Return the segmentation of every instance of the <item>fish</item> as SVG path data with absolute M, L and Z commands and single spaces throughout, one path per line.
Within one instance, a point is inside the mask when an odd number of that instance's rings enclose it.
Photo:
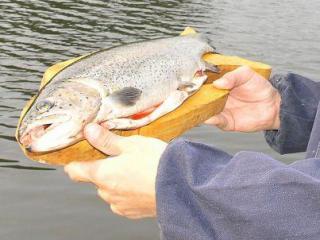
M 34 101 L 25 114 L 18 128 L 18 140 L 23 147 L 31 152 L 46 152 L 55 151 L 69 146 L 83 139 L 83 130 L 86 125 L 93 122 L 102 124 L 109 129 L 134 129 L 144 126 L 179 107 L 185 100 L 196 92 L 207 79 L 206 71 L 219 72 L 217 66 L 209 64 L 202 60 L 202 56 L 207 53 L 212 53 L 216 51 L 201 34 L 190 35 L 155 39 L 99 50 L 80 59 L 58 72 L 38 93 Z

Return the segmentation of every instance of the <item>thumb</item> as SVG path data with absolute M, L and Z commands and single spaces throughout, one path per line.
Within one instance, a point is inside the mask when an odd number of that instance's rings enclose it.
M 84 131 L 84 135 L 85 137 L 91 145 L 106 154 L 111 155 L 118 155 L 123 152 L 125 148 L 123 140 L 125 137 L 120 136 L 113 133 L 99 125 L 95 123 L 90 123 L 85 127 Z
M 221 78 L 217 80 L 212 83 L 214 87 L 221 89 L 226 89 L 230 90 L 234 88 L 238 87 L 244 84 L 250 80 L 256 73 L 250 68 L 246 66 L 242 66 L 232 71 L 227 73 Z

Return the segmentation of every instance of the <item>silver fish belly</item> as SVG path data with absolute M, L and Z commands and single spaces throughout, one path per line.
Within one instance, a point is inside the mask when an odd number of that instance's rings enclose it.
M 213 66 L 209 66 L 202 61 L 203 54 L 215 51 L 203 38 L 197 35 L 160 39 L 130 44 L 96 52 L 77 61 L 56 74 L 50 82 L 40 92 L 36 100 L 22 121 L 21 127 L 19 130 L 20 142 L 32 151 L 48 151 L 58 149 L 69 145 L 81 139 L 84 126 L 90 122 L 97 122 L 102 123 L 110 129 L 130 129 L 143 126 L 151 122 L 178 107 L 186 99 L 201 87 L 206 78 L 203 71 L 207 69 L 213 71 L 218 70 Z M 153 112 L 139 119 L 132 119 L 131 116 L 149 109 L 154 106 L 158 106 Z

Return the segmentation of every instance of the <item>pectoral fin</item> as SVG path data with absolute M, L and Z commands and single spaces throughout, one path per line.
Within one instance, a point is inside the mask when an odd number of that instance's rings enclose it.
M 192 82 L 181 82 L 178 88 L 178 90 L 182 91 L 186 91 L 188 92 L 189 90 L 194 88 L 196 84 Z
M 216 73 L 220 73 L 220 70 L 216 65 L 208 63 L 209 62 L 205 62 L 205 67 L 206 71 L 208 71 Z
M 201 75 L 199 76 L 195 76 L 192 80 L 192 82 L 181 82 L 178 88 L 179 91 L 183 91 L 188 93 L 189 96 L 195 93 L 202 85 L 206 80 L 207 79 L 207 75 Z
M 140 119 L 121 118 L 115 119 L 111 119 L 103 123 L 103 125 L 109 129 L 134 129 L 139 127 L 144 126 L 164 115 L 167 113 L 172 111 L 182 104 L 185 99 L 188 98 L 189 94 L 187 92 L 183 91 L 175 90 L 177 91 L 172 92 L 168 98 L 157 108 L 151 113 L 148 115 Z
M 118 102 L 124 106 L 133 106 L 139 99 L 142 93 L 142 90 L 132 87 L 126 87 L 112 93 L 110 96 L 112 99 Z

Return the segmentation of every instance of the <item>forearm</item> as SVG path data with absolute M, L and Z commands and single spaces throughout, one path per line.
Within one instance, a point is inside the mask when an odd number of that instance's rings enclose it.
M 279 92 L 281 96 L 280 113 L 280 126 L 279 130 L 270 130 L 265 132 L 265 136 L 268 143 L 271 147 L 281 154 L 288 153 L 305 151 L 309 140 L 318 105 L 320 98 L 320 82 L 315 82 L 295 74 L 288 74 L 286 75 L 276 75 L 270 79 L 271 83 Z
M 156 185 L 157 205 L 157 215 L 161 230 L 164 235 L 164 239 L 179 239 L 183 240 L 194 239 L 208 239 L 208 236 L 212 235 L 213 226 L 208 226 L 207 220 L 202 220 L 206 210 L 201 204 L 206 204 L 206 194 L 210 194 L 205 186 L 208 181 L 214 176 L 219 173 L 230 160 L 231 156 L 223 152 L 205 145 L 196 143 L 192 143 L 183 139 L 177 139 L 169 144 L 162 156 L 159 165 Z
M 230 239 L 319 239 L 317 223 L 320 223 L 320 210 L 319 206 L 320 198 L 320 167 L 316 160 L 304 160 L 288 166 L 279 162 L 264 154 L 252 152 L 240 152 L 233 157 L 217 149 L 205 145 L 179 140 L 170 144 L 162 156 L 158 170 L 156 189 L 157 193 L 157 213 L 160 226 L 164 239 L 203 239 L 217 239 L 221 240 Z

